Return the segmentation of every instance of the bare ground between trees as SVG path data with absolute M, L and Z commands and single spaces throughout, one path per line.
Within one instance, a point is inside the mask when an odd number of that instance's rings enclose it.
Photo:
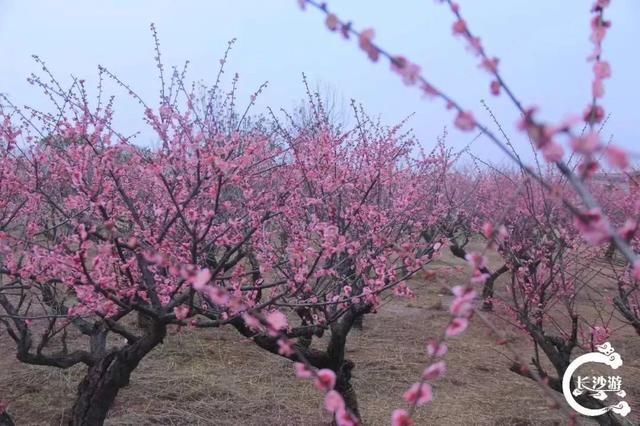
M 107 421 L 109 425 L 246 425 L 255 426 L 278 425 L 330 425 L 330 419 L 322 407 L 322 395 L 307 382 L 295 378 L 291 362 L 258 349 L 230 329 L 172 332 L 165 341 L 148 356 L 133 373 L 131 384 L 120 393 Z M 438 271 L 435 281 L 416 279 L 413 283 L 418 298 L 411 300 L 389 298 L 378 314 L 365 317 L 365 331 L 353 331 L 349 338 L 347 356 L 356 363 L 353 379 L 366 425 L 388 425 L 391 411 L 404 405 L 401 394 L 419 377 L 426 363 L 425 341 L 441 333 L 448 319 L 447 303 L 449 299 L 446 289 L 468 279 L 468 273 L 449 266 L 463 263 L 447 256 L 433 265 Z M 558 425 L 567 424 L 560 412 L 549 408 L 541 391 L 534 383 L 509 371 L 508 352 L 499 345 L 477 317 L 466 334 L 451 342 L 447 361 L 449 370 L 446 377 L 434 385 L 435 397 L 433 403 L 418 410 L 415 418 L 418 425 Z M 20 364 L 15 358 L 11 341 L 3 334 L 0 338 L 0 395 L 10 400 L 10 410 L 17 425 L 58 425 L 70 405 L 83 371 L 80 367 L 66 371 Z M 638 425 L 640 416 L 640 339 L 629 330 L 620 330 L 611 341 L 623 357 L 624 365 L 615 373 L 621 376 L 632 409 L 630 421 Z M 527 361 L 532 354 L 528 339 L 503 323 L 497 322 Z M 504 284 L 497 282 L 497 293 L 504 295 Z M 585 300 L 583 308 L 586 312 L 593 309 Z M 611 286 L 604 281 L 601 288 L 605 290 Z

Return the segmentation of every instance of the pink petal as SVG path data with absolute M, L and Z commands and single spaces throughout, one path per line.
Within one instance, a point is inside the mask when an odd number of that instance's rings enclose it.
M 310 378 L 313 376 L 312 371 L 308 369 L 306 365 L 304 363 L 296 362 L 295 364 L 294 362 L 294 367 L 295 373 L 298 378 Z
M 596 132 L 591 132 L 586 135 L 574 138 L 571 142 L 571 146 L 574 152 L 581 154 L 586 154 L 588 155 L 594 153 L 598 149 L 600 145 L 600 141 L 598 136 Z
M 327 391 L 333 389 L 335 385 L 336 381 L 336 377 L 335 373 L 331 370 L 327 369 L 320 369 L 317 373 L 316 380 L 315 378 L 314 385 L 320 390 Z
M 561 145 L 555 142 L 551 141 L 543 146 L 541 149 L 544 159 L 548 162 L 558 162 L 562 160 L 564 155 L 564 150 Z
M 459 129 L 463 131 L 472 131 L 475 127 L 475 120 L 471 112 L 466 112 L 460 111 L 458 114 L 453 124 Z
M 447 328 L 445 332 L 446 336 L 449 337 L 457 336 L 464 332 L 468 326 L 468 320 L 462 317 L 458 317 L 453 319 Z
M 391 426 L 413 426 L 414 422 L 407 411 L 403 409 L 397 409 L 392 412 Z
M 435 356 L 436 357 L 440 357 L 444 356 L 448 352 L 448 348 L 446 344 L 447 343 L 441 342 L 439 343 L 435 341 L 432 341 L 427 344 L 427 354 L 431 357 Z
M 429 402 L 433 399 L 433 395 L 431 386 L 427 383 L 414 383 L 404 394 L 403 396 L 406 401 L 417 406 L 421 406 Z
M 200 270 L 192 280 L 192 285 L 194 289 L 199 291 L 203 289 L 205 285 L 209 282 L 212 276 L 210 270 L 207 268 L 205 268 Z
M 278 348 L 278 353 L 285 356 L 292 356 L 295 352 L 293 349 L 293 342 L 287 339 L 281 338 L 277 340 Z
M 436 380 L 441 378 L 445 375 L 446 371 L 446 363 L 443 361 L 438 361 L 425 369 L 423 373 L 423 380 Z
M 266 316 L 266 320 L 269 325 L 270 331 L 275 332 L 276 335 L 279 330 L 287 329 L 288 323 L 286 315 L 279 311 L 270 311 Z
M 189 313 L 189 308 L 188 306 L 180 305 L 182 306 L 175 307 L 173 311 L 176 316 L 176 319 L 181 320 L 182 320 L 186 319 Z
M 630 161 L 627 152 L 621 148 L 616 146 L 610 145 L 605 149 L 605 155 L 609 163 L 613 166 L 623 170 L 629 167 Z
M 340 409 L 344 409 L 345 405 L 344 401 L 342 397 L 338 392 L 334 390 L 330 390 L 325 396 L 324 405 L 325 403 L 325 409 L 330 412 L 335 413 Z
M 593 69 L 595 76 L 599 79 L 603 79 L 611 77 L 611 68 L 609 63 L 605 61 L 598 61 L 594 63 Z
M 636 280 L 640 280 L 640 259 L 638 260 L 636 260 L 633 267 L 633 276 Z

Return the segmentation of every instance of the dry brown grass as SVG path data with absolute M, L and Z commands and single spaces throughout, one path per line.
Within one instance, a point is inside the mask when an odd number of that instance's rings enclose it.
M 290 362 L 264 352 L 241 338 L 232 330 L 217 330 L 174 333 L 145 359 L 134 373 L 130 385 L 120 393 L 107 421 L 108 425 L 328 425 L 331 421 L 322 409 L 322 397 L 310 384 L 296 379 Z M 366 317 L 364 331 L 354 331 L 348 343 L 348 357 L 355 361 L 354 382 L 366 425 L 388 425 L 392 409 L 403 406 L 402 394 L 419 376 L 425 365 L 425 341 L 441 332 L 447 321 L 447 288 L 467 279 L 466 273 L 449 269 L 446 264 L 461 264 L 458 260 L 447 259 L 433 266 L 440 270 L 435 281 L 414 283 L 418 297 L 412 301 L 389 299 L 380 313 Z M 433 403 L 417 411 L 417 425 L 566 425 L 559 411 L 549 409 L 543 394 L 534 383 L 509 371 L 505 348 L 495 345 L 494 339 L 480 321 L 474 320 L 470 329 L 463 337 L 452 341 L 447 359 L 449 370 L 447 377 L 434 385 L 435 399 Z M 7 395 L 11 401 L 11 411 L 19 425 L 56 425 L 71 403 L 82 369 L 62 371 L 19 364 L 13 357 L 11 343 L 6 336 L 0 336 L 0 395 Z M 615 337 L 615 345 L 623 357 L 625 365 L 617 372 L 622 376 L 636 424 L 640 410 L 640 339 L 624 330 Z M 505 326 L 501 326 L 527 359 L 531 353 L 528 339 Z

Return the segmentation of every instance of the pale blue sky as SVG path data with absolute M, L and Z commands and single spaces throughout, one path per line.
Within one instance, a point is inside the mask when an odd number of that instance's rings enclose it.
M 258 101 L 256 112 L 267 106 L 289 108 L 305 95 L 300 76 L 305 71 L 312 82 L 331 86 L 347 100 L 353 97 L 390 124 L 413 112 L 417 113 L 409 123 L 424 145 L 429 147 L 445 125 L 451 127 L 451 115 L 440 104 L 423 99 L 417 90 L 405 87 L 397 76 L 389 71 L 387 64 L 371 64 L 353 42 L 347 42 L 325 29 L 322 15 L 315 10 L 300 11 L 295 0 L 181 0 L 94 1 L 86 0 L 0 0 L 0 90 L 18 104 L 45 105 L 46 99 L 25 81 L 26 76 L 37 69 L 30 56 L 38 53 L 63 81 L 73 74 L 95 84 L 98 63 L 109 68 L 151 102 L 157 99 L 158 87 L 149 23 L 155 22 L 160 34 L 165 65 L 180 65 L 188 58 L 192 63 L 190 78 L 212 80 L 228 39 L 239 38 L 230 59 L 227 77 L 239 72 L 241 102 L 266 79 L 270 87 Z M 558 120 L 584 109 L 590 97 L 591 65 L 584 60 L 589 53 L 589 0 L 459 0 L 473 32 L 481 36 L 489 53 L 500 57 L 502 73 L 525 105 L 540 105 L 543 119 Z M 328 4 L 341 18 L 352 19 L 357 28 L 372 26 L 377 32 L 376 40 L 391 52 L 405 55 L 422 66 L 427 77 L 481 117 L 487 118 L 479 101 L 486 98 L 518 145 L 526 147 L 526 140 L 515 131 L 516 112 L 504 97 L 494 99 L 488 93 L 489 78 L 466 51 L 461 41 L 451 37 L 451 12 L 431 0 L 374 1 L 370 0 L 334 0 Z M 638 152 L 640 111 L 640 47 L 640 0 L 614 0 L 607 16 L 614 22 L 605 44 L 605 57 L 613 67 L 613 79 L 606 81 L 605 109 L 613 114 L 604 135 L 613 134 L 617 143 Z M 108 90 L 119 97 L 118 123 L 127 133 L 140 128 L 141 111 L 122 91 L 111 85 Z M 472 145 L 475 152 L 493 160 L 500 156 L 486 139 L 480 139 Z M 471 139 L 469 135 L 451 131 L 450 143 L 461 148 Z

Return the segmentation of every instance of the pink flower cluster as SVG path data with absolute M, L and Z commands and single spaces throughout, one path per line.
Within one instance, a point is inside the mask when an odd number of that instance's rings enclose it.
M 326 369 L 321 369 L 316 372 L 310 369 L 303 363 L 298 362 L 293 365 L 298 378 L 307 379 L 313 379 L 315 388 L 325 393 L 324 405 L 326 410 L 334 415 L 337 426 L 355 426 L 359 425 L 358 419 L 349 412 L 346 407 L 342 395 L 334 389 L 336 382 L 336 375 L 332 370 Z

